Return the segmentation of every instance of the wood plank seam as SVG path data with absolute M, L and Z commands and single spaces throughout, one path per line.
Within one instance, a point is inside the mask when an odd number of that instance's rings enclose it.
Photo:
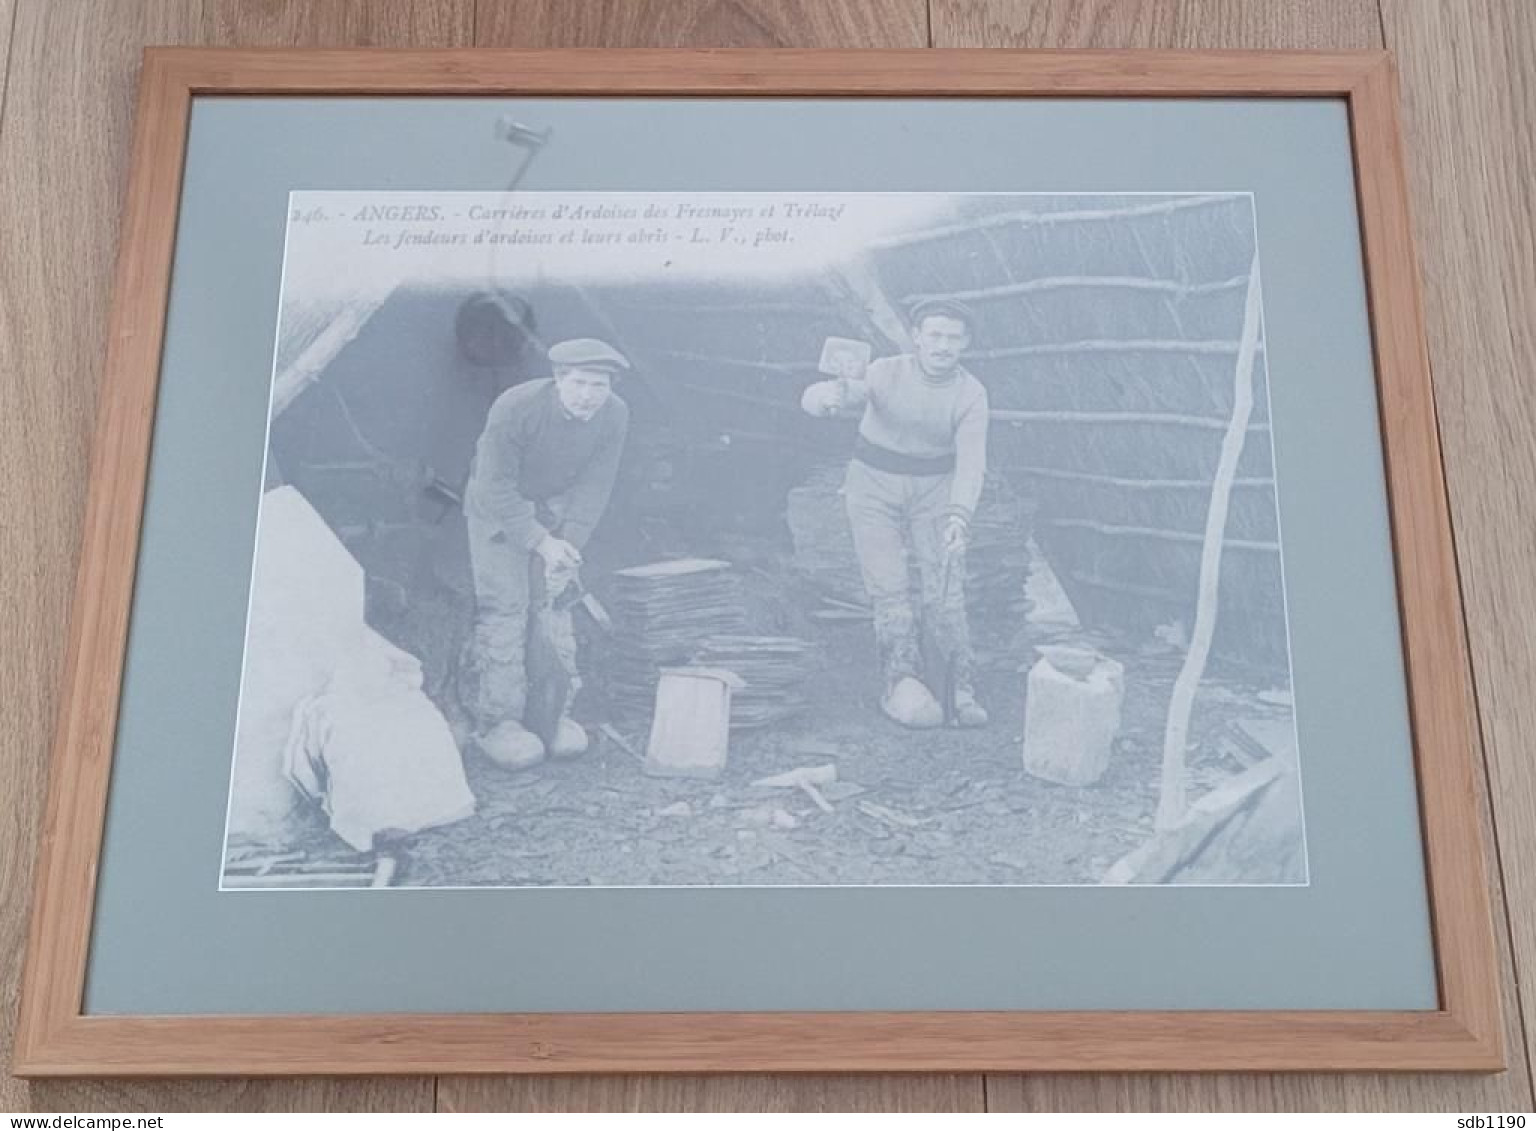
M 11 80 L 11 65 L 15 50 L 15 32 L 19 17 L 19 4 L 13 3 L 10 10 L 8 24 L 4 39 L 5 49 L 3 58 L 0 58 L 0 131 L 3 131 L 7 98 Z

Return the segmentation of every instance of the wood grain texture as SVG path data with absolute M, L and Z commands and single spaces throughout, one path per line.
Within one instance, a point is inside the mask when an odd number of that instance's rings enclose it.
M 984 1089 L 981 1075 L 797 1075 L 516 1077 L 443 1077 L 440 1081 L 438 1110 L 460 1112 L 491 1111 L 520 1112 L 834 1112 L 857 1111 L 900 1112 L 978 1112 L 984 1110 Z
M 0 0 L 0 130 L 3 130 L 3 121 L 6 81 L 9 68 L 11 43 L 15 20 L 15 0 Z
M 480 0 L 475 40 L 478 46 L 521 47 L 704 47 L 727 48 L 764 47 L 918 47 L 927 45 L 927 13 L 924 0 L 654 0 Z
M 0 815 L 0 1056 L 8 1049 L 17 1002 L 15 993 L 20 975 L 19 962 L 24 923 L 13 920 L 13 912 L 25 913 L 24 896 L 16 896 L 26 888 L 31 844 L 22 852 L 22 841 L 32 841 L 31 825 L 40 796 L 37 775 L 28 775 L 22 763 L 22 751 L 13 739 L 0 734 L 0 776 L 18 786 L 14 808 L 22 810 Z M 15 12 L 13 0 L 0 0 L 0 140 L 4 132 L 4 113 Z M 0 627 L 0 678 L 9 686 L 16 662 L 11 656 L 21 643 L 18 634 L 8 634 Z M 4 289 L 0 289 L 0 373 L 8 372 L 15 359 L 6 316 Z M 16 424 L 6 411 L 7 423 L 0 424 L 0 473 L 8 482 L 16 470 L 13 459 L 7 459 Z M 16 1110 L 27 1089 L 6 1075 L 0 1078 L 0 1109 Z M 17 624 L 13 602 L 20 595 L 9 586 L 0 586 L 0 612 L 6 625 Z M 8 535 L 11 525 L 0 528 L 0 552 L 9 556 L 13 540 Z M 12 502 L 8 495 L 0 494 L 0 508 Z M 0 380 L 19 381 L 19 375 L 12 373 Z M 23 712 L 35 705 L 29 700 L 23 702 Z M 9 236 L 9 229 L 0 226 L 0 231 Z M 0 185 L 6 184 L 0 171 Z
M 205 43 L 233 46 L 441 47 L 468 46 L 473 40 L 475 0 L 262 0 L 205 0 Z
M 1371 52 L 1297 51 L 1259 57 L 1253 50 L 1136 52 L 1117 50 L 1051 51 L 994 50 L 978 52 L 899 48 L 890 50 L 773 48 L 759 50 L 565 48 L 558 51 L 492 48 L 476 54 L 433 49 L 366 53 L 332 49 L 297 52 L 254 49 L 224 52 L 186 48 L 166 51 L 162 63 L 195 94 L 248 95 L 472 95 L 793 97 L 798 96 L 905 97 L 930 93 L 947 97 L 1076 96 L 1250 97 L 1335 95 L 1352 87 Z
M 935 46 L 1143 47 L 1156 48 L 1366 48 L 1382 46 L 1380 17 L 1375 4 L 1358 0 L 1292 0 L 1284 4 L 1256 4 L 1235 0 L 933 0 Z M 991 1076 L 987 1082 L 990 1110 L 1454 1110 L 1530 1106 L 1530 1069 L 1517 1056 L 1513 1072 L 1490 1078 L 1395 1075 L 1311 1077 L 1258 1074 L 1223 1076 Z M 1521 1028 L 1512 965 L 1501 951 L 1506 1044 L 1518 1050 Z M 1414 14 L 1424 5 L 1397 5 L 1398 17 L 1416 29 L 1427 23 Z M 1447 74 L 1413 74 L 1412 82 L 1430 84 L 1452 81 Z M 1427 186 L 1415 184 L 1420 200 Z M 1536 942 L 1525 953 L 1536 956 Z
M 1376 0 L 1290 0 L 1260 4 L 1247 0 L 931 0 L 933 46 L 1061 48 L 1088 49 L 1145 48 L 1221 50 L 1226 49 L 1368 49 L 1382 46 Z
M 1531 439 L 1536 433 L 1536 329 L 1536 84 L 1530 65 L 1536 49 L 1536 12 L 1526 0 L 1461 1 L 1430 5 L 1384 4 L 1387 43 L 1397 54 L 1403 80 L 1410 174 L 1425 272 L 1430 345 L 1476 677 L 1514 952 L 1521 971 L 1528 1057 L 1536 1065 L 1535 1015 L 1536 916 L 1536 771 L 1529 751 L 1536 728 L 1536 701 L 1529 690 L 1536 667 L 1536 575 L 1528 566 L 1536 557 L 1536 460 Z

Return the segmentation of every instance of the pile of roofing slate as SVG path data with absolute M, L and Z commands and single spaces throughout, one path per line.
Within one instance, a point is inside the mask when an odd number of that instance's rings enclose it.
M 719 635 L 709 638 L 692 658 L 694 663 L 735 672 L 746 684 L 732 696 L 731 724 L 733 728 L 744 729 L 769 725 L 790 717 L 806 709 L 805 685 L 811 673 L 813 644 L 799 638 L 780 636 Z
M 729 562 L 688 557 L 615 571 L 608 607 L 615 626 L 599 666 L 609 701 L 621 715 L 648 715 L 653 709 L 659 668 L 689 662 L 705 640 L 716 635 L 740 634 L 746 627 L 741 580 Z
M 1000 630 L 1022 620 L 1027 608 L 1024 586 L 1031 562 L 1028 545 L 1031 517 L 1026 506 L 999 477 L 989 476 L 986 491 L 971 523 L 966 558 L 966 599 L 974 631 L 985 625 Z

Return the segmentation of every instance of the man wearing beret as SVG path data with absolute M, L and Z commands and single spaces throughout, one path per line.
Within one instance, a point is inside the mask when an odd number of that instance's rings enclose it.
M 872 604 L 877 648 L 884 672 L 883 712 L 906 727 L 923 728 L 943 725 L 944 713 L 932 689 L 921 678 L 920 628 L 925 629 L 953 679 L 955 723 L 976 728 L 987 723 L 987 713 L 975 699 L 964 591 L 964 548 L 985 475 L 989 408 L 985 387 L 959 363 L 969 346 L 974 315 L 960 303 L 933 299 L 914 306 L 909 321 L 913 352 L 874 361 L 863 373 L 811 384 L 802 397 L 802 407 L 814 416 L 857 416 L 861 422 L 844 485 L 845 502 L 863 578 Z M 908 569 L 915 561 L 921 589 L 914 600 Z
M 531 766 L 547 756 L 570 757 L 586 750 L 588 735 L 567 715 L 567 700 L 549 747 L 522 725 L 528 696 L 526 653 L 531 607 L 535 615 L 535 631 L 545 630 L 575 684 L 575 645 L 568 608 L 555 608 L 555 598 L 577 579 L 581 552 L 602 517 L 614 484 L 628 428 L 628 406 L 611 388 L 616 375 L 630 368 L 626 358 L 610 345 L 594 338 L 557 342 L 547 351 L 554 376 L 516 385 L 496 399 L 478 442 L 464 500 L 476 602 L 475 619 L 464 688 L 466 704 L 474 718 L 477 745 L 490 759 L 511 770 Z

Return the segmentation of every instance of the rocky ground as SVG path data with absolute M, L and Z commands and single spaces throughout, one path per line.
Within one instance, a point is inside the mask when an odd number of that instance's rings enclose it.
M 981 648 L 979 696 L 993 715 L 982 730 L 906 731 L 877 711 L 867 621 L 801 622 L 794 626 L 820 642 L 822 662 L 809 683 L 805 713 L 776 727 L 733 734 L 726 771 L 715 780 L 649 778 L 637 758 L 647 739 L 644 719 L 613 726 L 624 743 L 597 733 L 593 748 L 580 759 L 509 774 L 468 750 L 464 765 L 480 808 L 467 820 L 416 835 L 392 848 L 400 864 L 393 882 L 401 886 L 560 885 L 1095 884 L 1110 865 L 1151 835 L 1167 701 L 1182 653 L 1168 646 L 1131 649 L 1078 633 L 1055 639 L 1094 645 L 1126 666 L 1122 724 L 1108 771 L 1091 787 L 1063 787 L 1031 777 L 1022 765 L 1025 670 L 1042 638 L 1027 631 L 1008 645 Z M 1192 727 L 1191 797 L 1240 772 L 1252 755 L 1228 741 L 1234 720 L 1256 720 L 1283 734 L 1290 707 L 1271 701 L 1269 680 L 1213 669 L 1198 699 Z M 835 765 L 836 781 L 818 788 L 821 803 L 805 790 L 755 787 L 758 778 L 802 767 Z M 347 859 L 345 848 L 318 821 L 299 847 L 311 862 Z M 601 700 L 581 710 L 591 724 Z

